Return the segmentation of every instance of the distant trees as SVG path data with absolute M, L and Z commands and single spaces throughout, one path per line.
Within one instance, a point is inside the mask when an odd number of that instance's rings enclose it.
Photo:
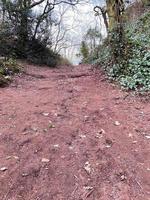
M 89 55 L 89 50 L 88 46 L 85 41 L 82 41 L 81 44 L 80 51 L 80 55 L 82 58 L 82 62 L 85 63 L 87 62 Z
M 100 32 L 97 28 L 89 28 L 83 38 L 83 41 L 81 42 L 80 51 L 80 55 L 82 58 L 82 62 L 85 62 L 83 63 L 90 61 L 90 59 L 95 57 L 95 58 L 99 55 L 97 55 L 99 50 L 98 49 L 99 46 L 102 40 L 102 36 Z

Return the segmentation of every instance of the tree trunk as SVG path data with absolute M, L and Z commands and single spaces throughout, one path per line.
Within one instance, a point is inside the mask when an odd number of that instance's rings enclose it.
M 23 57 L 26 57 L 27 44 L 29 39 L 28 36 L 28 12 L 29 12 L 28 8 L 28 4 L 27 0 L 23 0 L 25 1 L 20 1 L 20 13 L 19 11 L 20 18 L 20 22 L 18 36 L 18 43 L 20 50 L 20 55 L 23 55 Z
M 110 31 L 114 28 L 119 24 L 123 24 L 124 22 L 124 4 L 123 0 L 106 0 L 107 10 L 107 12 L 109 20 L 109 31 Z

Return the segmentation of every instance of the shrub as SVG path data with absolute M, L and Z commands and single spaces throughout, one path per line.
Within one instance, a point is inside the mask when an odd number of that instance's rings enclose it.
M 18 65 L 14 59 L 8 59 L 6 60 L 1 58 L 0 61 L 0 87 L 3 87 L 7 85 L 11 82 L 11 77 L 13 74 L 18 73 L 21 71 L 21 67 Z
M 60 56 L 59 60 L 57 64 L 60 65 L 65 65 L 70 66 L 71 64 L 71 63 L 67 58 Z
M 21 58 L 26 59 L 31 62 L 35 64 L 42 65 L 46 65 L 51 67 L 55 67 L 57 64 L 58 59 L 59 61 L 59 55 L 55 53 L 44 44 L 40 41 L 37 39 L 32 40 L 32 39 L 26 42 L 26 46 L 23 53 L 20 49 L 20 47 L 18 38 L 19 37 L 14 34 L 13 35 L 13 31 L 9 24 L 5 23 L 6 24 L 0 25 L 0 54 L 1 56 L 10 57 Z
M 27 55 L 26 53 L 27 60 L 35 64 L 42 65 L 46 65 L 50 67 L 55 67 L 57 64 L 59 59 L 59 55 L 55 53 L 50 49 L 43 44 L 41 43 L 37 40 L 34 40 L 29 42 L 28 46 Z
M 99 54 L 99 58 L 94 62 L 96 63 L 100 63 L 100 66 L 103 66 L 108 75 L 111 79 L 116 80 L 121 84 L 121 86 L 127 89 L 134 90 L 140 92 L 146 92 L 150 90 L 150 12 L 147 12 L 135 22 L 125 27 L 124 38 L 123 44 L 116 41 L 117 37 L 117 35 L 114 31 L 112 34 L 111 43 L 109 44 L 105 43 L 101 46 L 102 50 Z M 114 48 L 115 50 L 118 55 L 122 55 L 120 49 L 124 49 L 124 56 L 120 56 L 116 57 L 118 58 L 117 63 L 114 59 Z M 125 45 L 124 48 L 120 45 Z M 115 46 L 111 44 L 114 42 Z

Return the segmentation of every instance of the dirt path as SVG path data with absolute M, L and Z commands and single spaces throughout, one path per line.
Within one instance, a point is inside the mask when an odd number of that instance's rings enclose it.
M 143 103 L 121 91 L 106 81 L 103 75 L 98 77 L 91 71 L 89 66 L 79 66 L 75 68 L 65 68 L 57 69 L 37 68 L 31 65 L 27 70 L 27 74 L 17 78 L 10 87 L 6 88 L 0 89 L 0 200 L 150 200 L 150 135 L 150 103 Z

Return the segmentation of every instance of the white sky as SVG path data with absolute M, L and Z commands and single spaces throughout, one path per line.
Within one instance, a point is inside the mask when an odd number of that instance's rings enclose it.
M 98 5 L 100 4 L 94 3 L 95 4 L 89 3 L 84 4 L 80 4 L 78 5 L 74 8 L 69 8 L 64 17 L 65 17 L 65 25 L 71 28 L 68 32 L 67 35 L 68 40 L 72 42 L 71 43 L 73 47 L 68 48 L 65 53 L 67 57 L 68 58 L 74 63 L 72 64 L 76 64 L 78 63 L 80 59 L 76 57 L 76 54 L 79 53 L 79 45 L 81 42 L 83 37 L 86 33 L 87 31 L 90 27 L 93 28 L 96 26 L 97 26 L 102 33 L 104 37 L 106 34 L 105 25 L 104 27 L 103 19 L 98 17 L 95 17 L 93 9 L 94 5 L 94 4 Z M 101 3 L 101 6 L 105 4 Z M 100 2 L 100 1 L 101 0 L 97 1 Z
M 58 6 L 56 6 L 54 12 L 56 11 L 56 14 L 60 7 L 61 6 L 69 7 L 68 8 L 64 16 L 63 17 L 63 26 L 67 29 L 69 29 L 66 34 L 66 42 L 69 47 L 70 48 L 62 49 L 61 54 L 65 55 L 73 64 L 77 64 L 80 62 L 80 58 L 79 58 L 75 55 L 79 53 L 80 44 L 84 36 L 89 28 L 93 28 L 97 27 L 101 32 L 104 37 L 106 36 L 106 32 L 102 17 L 101 16 L 97 17 L 96 17 L 94 12 L 93 9 L 95 5 L 104 6 L 105 4 L 105 0 L 83 0 L 83 3 L 81 3 L 77 5 L 72 7 L 67 5 L 62 4 Z M 86 4 L 85 1 L 89 1 Z

